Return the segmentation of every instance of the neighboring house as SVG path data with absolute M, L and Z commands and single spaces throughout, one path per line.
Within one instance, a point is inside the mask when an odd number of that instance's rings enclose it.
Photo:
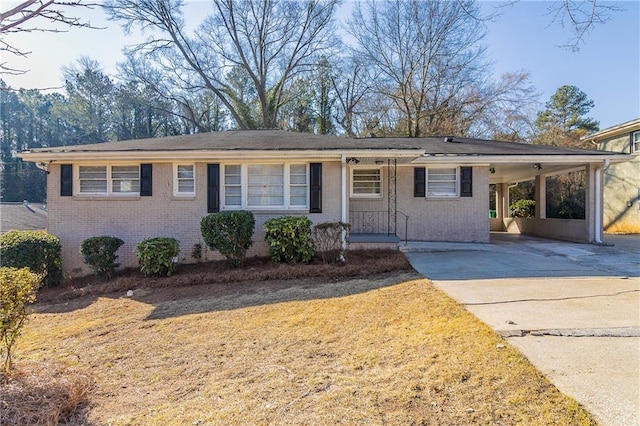
M 30 204 L 26 202 L 4 202 L 0 203 L 0 233 L 4 233 L 10 230 L 45 230 L 47 227 L 47 212 L 44 204 Z
M 136 243 L 148 237 L 167 236 L 179 239 L 181 247 L 180 261 L 189 262 L 194 245 L 201 242 L 200 219 L 208 213 L 242 209 L 251 210 L 256 218 L 255 242 L 250 255 L 267 253 L 262 225 L 267 218 L 284 215 L 306 215 L 315 223 L 341 220 L 352 224 L 350 243 L 397 243 L 401 239 L 438 241 L 489 242 L 490 228 L 576 241 L 599 242 L 601 237 L 599 194 L 599 178 L 602 164 L 628 160 L 624 154 L 462 138 L 376 138 L 354 139 L 279 131 L 278 130 L 216 132 L 193 135 L 86 145 L 34 149 L 18 154 L 24 160 L 34 162 L 48 173 L 48 231 L 61 239 L 65 271 L 72 274 L 88 273 L 79 253 L 80 242 L 89 237 L 103 235 L 117 236 L 126 242 L 119 252 L 122 266 L 137 265 L 133 250 Z M 512 183 L 535 179 L 539 184 L 538 206 L 545 206 L 544 175 L 586 168 L 588 185 L 586 220 L 545 219 L 543 207 L 535 219 L 508 219 L 508 187 Z M 498 218 L 489 220 L 489 183 L 498 184 Z
M 631 154 L 633 160 L 623 163 L 610 165 L 604 169 L 604 231 L 608 233 L 640 233 L 640 118 L 598 131 L 581 139 L 597 144 L 598 150 Z

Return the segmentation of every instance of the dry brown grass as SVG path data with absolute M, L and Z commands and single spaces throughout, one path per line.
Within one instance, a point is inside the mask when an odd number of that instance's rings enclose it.
M 18 362 L 49 360 L 69 364 L 79 371 L 90 372 L 95 381 L 87 421 L 96 424 L 155 424 L 172 425 L 284 424 L 317 425 L 342 424 L 418 425 L 489 424 L 554 424 L 567 425 L 594 424 L 592 418 L 576 402 L 561 394 L 516 350 L 427 281 L 408 271 L 350 279 L 325 278 L 207 284 L 195 287 L 161 288 L 148 283 L 136 286 L 132 299 L 119 294 L 85 297 L 70 302 L 39 304 L 17 349 Z M 369 271 L 385 259 L 370 259 Z
M 86 423 L 84 416 L 89 393 L 92 386 L 92 381 L 89 375 L 76 369 L 42 362 L 24 364 L 12 371 L 11 375 L 0 383 L 0 425 L 47 425 L 70 424 L 78 425 Z

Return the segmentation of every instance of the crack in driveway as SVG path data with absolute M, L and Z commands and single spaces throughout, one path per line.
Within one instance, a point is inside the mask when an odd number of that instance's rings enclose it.
M 541 336 L 581 337 L 640 337 L 640 327 L 636 326 L 630 326 L 628 327 L 616 327 L 594 328 L 576 328 L 554 329 L 519 330 L 496 330 L 498 334 L 505 338 L 512 337 Z
M 462 304 L 465 306 L 477 306 L 496 305 L 514 303 L 531 302 L 562 301 L 580 299 L 586 299 L 602 297 L 613 297 L 618 296 L 623 294 L 636 293 L 640 292 L 640 289 L 636 289 L 632 290 L 628 290 L 607 294 L 602 294 L 579 296 L 571 296 L 556 298 L 536 298 L 518 299 L 501 301 L 481 302 L 463 302 Z

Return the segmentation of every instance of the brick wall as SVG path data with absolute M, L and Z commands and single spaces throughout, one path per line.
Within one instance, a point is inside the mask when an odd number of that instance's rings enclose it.
M 173 197 L 173 166 L 169 163 L 154 163 L 153 168 L 153 197 L 116 198 L 110 197 L 91 198 L 77 196 L 60 198 L 60 165 L 52 164 L 48 180 L 48 231 L 61 239 L 65 273 L 72 275 L 90 274 L 89 268 L 83 263 L 79 250 L 81 242 L 86 238 L 102 235 L 116 236 L 124 240 L 125 244 L 118 250 L 119 261 L 123 267 L 137 267 L 137 260 L 133 252 L 136 244 L 143 239 L 154 237 L 172 237 L 179 240 L 181 249 L 179 261 L 185 263 L 192 262 L 191 253 L 196 242 L 204 245 L 200 231 L 200 219 L 207 214 L 206 185 L 206 163 L 196 163 L 196 197 L 183 198 Z M 409 240 L 442 241 L 466 241 L 489 242 L 489 222 L 487 210 L 489 205 L 488 172 L 487 167 L 475 167 L 473 171 L 473 197 L 436 199 L 421 197 L 413 197 L 413 166 L 399 166 L 397 170 L 397 209 L 409 216 L 408 235 Z M 315 223 L 340 220 L 341 180 L 341 164 L 337 162 L 323 162 L 323 214 L 310 214 L 304 211 L 291 212 L 287 211 L 254 212 L 256 223 L 253 246 L 248 256 L 268 254 L 262 225 L 267 218 L 288 214 L 305 214 Z M 349 209 L 353 211 L 362 210 L 387 211 L 386 174 L 385 175 L 384 197 L 379 200 L 349 200 Z M 403 216 L 398 214 L 397 235 L 404 238 L 405 224 Z M 205 250 L 204 259 L 218 259 L 220 254 Z
M 396 187 L 397 209 L 408 216 L 408 239 L 415 241 L 446 241 L 469 242 L 489 242 L 489 196 L 488 167 L 473 167 L 473 197 L 435 198 L 413 197 L 413 166 L 398 166 Z M 349 211 L 386 211 L 388 203 L 386 168 L 383 168 L 383 198 L 373 200 L 349 199 Z M 402 214 L 397 214 L 397 234 L 400 238 L 404 238 L 405 232 L 405 220 Z

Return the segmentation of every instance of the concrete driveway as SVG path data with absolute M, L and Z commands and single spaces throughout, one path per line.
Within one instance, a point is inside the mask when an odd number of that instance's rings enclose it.
M 504 337 L 517 348 L 563 392 L 579 401 L 604 425 L 640 425 L 640 236 L 606 236 L 603 246 L 560 242 L 507 234 L 495 233 L 490 244 L 436 243 L 410 243 L 402 247 L 414 268 Z

